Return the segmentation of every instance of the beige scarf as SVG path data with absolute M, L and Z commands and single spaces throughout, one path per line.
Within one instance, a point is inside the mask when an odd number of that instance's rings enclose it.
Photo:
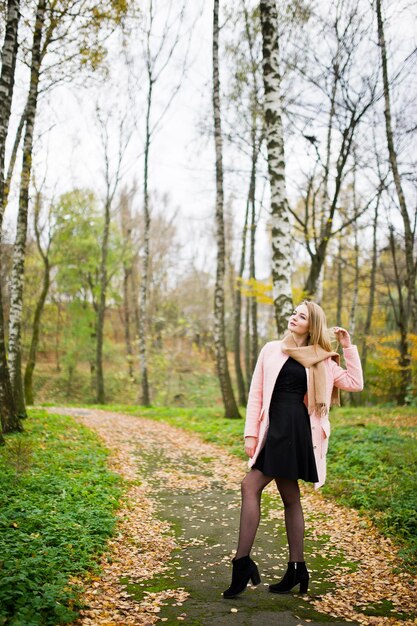
M 308 411 L 311 416 L 314 409 L 319 416 L 323 416 L 328 412 L 329 408 L 326 403 L 326 370 L 324 360 L 330 357 L 339 365 L 340 361 L 340 355 L 335 352 L 329 352 L 325 350 L 319 345 L 312 345 L 297 347 L 293 336 L 290 334 L 284 337 L 282 344 L 282 351 L 310 370 L 308 381 Z M 331 405 L 340 405 L 339 389 L 333 386 L 331 398 Z

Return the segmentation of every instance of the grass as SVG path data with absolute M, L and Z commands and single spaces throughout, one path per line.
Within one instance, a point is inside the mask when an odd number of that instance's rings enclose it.
M 417 554 L 417 419 L 416 410 L 409 408 L 361 407 L 333 409 L 331 416 L 332 432 L 329 446 L 327 480 L 322 490 L 326 496 L 335 498 L 341 504 L 352 507 L 371 518 L 382 533 L 396 542 L 407 567 L 416 570 Z M 103 408 L 163 421 L 201 435 L 205 441 L 220 445 L 241 458 L 245 458 L 242 442 L 243 420 L 224 420 L 222 409 L 198 408 L 193 409 L 187 408 L 150 407 L 111 405 Z
M 33 410 L 25 424 L 25 433 L 7 436 L 7 444 L 0 451 L 0 623 L 15 626 L 44 626 L 69 623 L 75 619 L 80 608 L 77 599 L 80 590 L 69 581 L 71 577 L 81 575 L 97 567 L 99 554 L 103 551 L 107 539 L 112 533 L 115 521 L 114 514 L 121 492 L 121 479 L 108 470 L 106 465 L 107 453 L 94 434 L 68 417 L 49 415 L 44 410 Z
M 7 445 L 0 449 L 0 623 L 15 626 L 45 626 L 69 623 L 76 618 L 79 608 L 79 589 L 70 581 L 98 567 L 98 558 L 114 528 L 114 515 L 121 492 L 121 480 L 106 468 L 107 453 L 93 433 L 75 422 L 72 418 L 48 414 L 43 410 L 31 410 L 23 434 L 7 435 Z M 323 490 L 325 494 L 348 506 L 354 507 L 373 519 L 382 533 L 396 541 L 410 570 L 416 561 L 417 543 L 416 503 L 417 425 L 415 409 L 371 408 L 342 408 L 331 413 L 332 433 L 329 451 L 328 480 Z M 142 407 L 138 406 L 108 405 L 103 408 L 166 422 L 201 435 L 204 440 L 220 445 L 241 458 L 245 458 L 242 443 L 243 420 L 225 420 L 221 408 Z

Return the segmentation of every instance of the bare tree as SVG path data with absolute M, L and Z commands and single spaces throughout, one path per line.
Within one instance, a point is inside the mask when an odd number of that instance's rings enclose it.
M 318 25 L 320 34 L 331 54 L 330 60 L 316 49 L 311 50 L 312 60 L 311 66 L 300 71 L 311 91 L 319 97 L 319 107 L 313 102 L 305 103 L 305 107 L 311 108 L 314 116 L 311 121 L 309 131 L 303 133 L 307 145 L 314 151 L 315 161 L 313 168 L 307 177 L 304 194 L 304 215 L 291 210 L 297 228 L 302 232 L 307 252 L 310 258 L 310 269 L 303 288 L 308 297 L 316 296 L 321 289 L 320 285 L 329 242 L 337 233 L 342 232 L 367 210 L 371 201 L 365 204 L 358 214 L 346 218 L 339 212 L 340 196 L 352 167 L 355 138 L 368 112 L 377 99 L 376 91 L 377 77 L 372 64 L 365 67 L 362 61 L 363 45 L 369 35 L 371 24 L 359 11 L 357 2 L 349 3 L 338 0 L 332 7 L 329 17 L 319 21 Z M 325 106 L 325 124 L 323 142 L 320 138 L 320 121 Z
M 266 138 L 268 152 L 268 168 L 270 184 L 271 202 L 272 250 L 272 270 L 273 298 L 278 335 L 282 333 L 287 326 L 287 321 L 293 307 L 291 285 L 292 261 L 292 249 L 290 219 L 290 215 L 286 192 L 285 179 L 285 165 L 284 142 L 282 119 L 281 78 L 279 51 L 278 22 L 276 0 L 260 0 L 260 9 L 263 43 L 263 76 L 265 96 L 264 103 L 265 116 Z
M 121 169 L 122 163 L 130 137 L 125 128 L 125 118 L 121 118 L 118 124 L 118 137 L 119 143 L 114 166 L 112 162 L 111 151 L 112 140 L 110 132 L 110 121 L 113 114 L 109 113 L 104 119 L 98 106 L 96 110 L 99 124 L 104 161 L 104 176 L 105 188 L 103 228 L 100 253 L 99 278 L 98 282 L 99 292 L 96 308 L 96 361 L 95 365 L 96 383 L 96 401 L 101 404 L 105 404 L 105 396 L 103 362 L 104 323 L 105 319 L 107 290 L 110 276 L 108 274 L 108 251 L 113 202 L 121 179 Z
M 397 152 L 394 141 L 394 135 L 392 125 L 391 96 L 388 69 L 387 50 L 384 29 L 384 22 L 382 12 L 382 0 L 376 0 L 376 9 L 378 34 L 378 43 L 380 50 L 382 70 L 385 124 L 388 155 L 404 229 L 404 241 L 406 265 L 406 275 L 407 297 L 404 306 L 404 313 L 407 319 L 405 323 L 407 333 L 410 319 L 414 330 L 417 333 L 417 288 L 416 284 L 417 272 L 417 261 L 415 257 L 416 241 L 416 218 L 412 225 L 410 215 L 406 200 L 399 168 Z
M 155 30 L 155 13 L 154 0 L 149 0 L 146 15 L 147 23 L 145 31 L 145 47 L 144 51 L 147 82 L 145 124 L 144 166 L 143 175 L 144 179 L 143 188 L 143 234 L 141 256 L 142 260 L 139 293 L 139 334 L 138 338 L 141 376 L 141 403 L 146 406 L 150 404 L 150 392 L 148 376 L 148 362 L 146 338 L 147 334 L 147 308 L 149 273 L 149 241 L 151 220 L 149 198 L 149 189 L 150 149 L 152 140 L 166 113 L 180 88 L 188 54 L 188 43 L 184 56 L 182 69 L 179 80 L 168 96 L 163 109 L 157 121 L 152 123 L 151 118 L 155 85 L 169 65 L 181 39 L 181 27 L 184 19 L 185 3 L 181 4 L 177 14 L 173 18 L 172 13 L 176 5 L 175 1 L 171 0 L 165 10 L 165 19 L 162 34 L 156 37 Z M 154 42 L 156 38 L 158 42 L 156 46 Z
M 224 285 L 225 271 L 225 249 L 223 171 L 223 155 L 221 121 L 220 94 L 219 61 L 219 0 L 214 0 L 213 19 L 213 97 L 214 131 L 216 163 L 216 229 L 217 259 L 214 304 L 214 327 L 216 358 L 217 369 L 225 411 L 225 418 L 236 418 L 240 417 L 234 395 L 229 372 L 225 335 L 224 313 L 225 305 Z

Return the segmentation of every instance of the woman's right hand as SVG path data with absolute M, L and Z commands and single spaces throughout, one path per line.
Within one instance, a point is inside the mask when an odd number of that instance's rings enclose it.
M 251 458 L 254 456 L 257 445 L 257 437 L 249 436 L 245 438 L 245 453 Z

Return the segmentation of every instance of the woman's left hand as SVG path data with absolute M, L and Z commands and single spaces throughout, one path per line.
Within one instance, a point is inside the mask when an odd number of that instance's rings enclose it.
M 333 329 L 335 336 L 337 340 L 343 348 L 347 348 L 351 346 L 351 339 L 349 334 L 347 330 L 343 328 L 339 327 L 333 327 Z

